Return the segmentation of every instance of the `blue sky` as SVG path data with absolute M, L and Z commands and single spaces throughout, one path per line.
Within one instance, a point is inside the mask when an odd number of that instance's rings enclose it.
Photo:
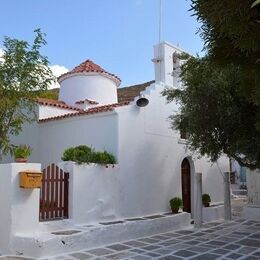
M 52 65 L 56 65 L 58 71 L 61 65 L 71 69 L 85 60 L 89 58 L 108 71 L 117 75 L 122 79 L 122 86 L 126 86 L 147 81 L 154 78 L 152 59 L 153 55 L 153 47 L 158 41 L 159 0 L 23 0 L 10 0 L 1 2 L 0 31 L 0 49 L 4 35 L 29 41 L 33 40 L 33 29 L 40 28 L 46 33 L 48 45 L 43 49 L 43 53 L 47 55 Z M 163 39 L 174 44 L 179 43 L 180 47 L 193 54 L 200 53 L 204 45 L 196 33 L 199 27 L 195 17 L 190 17 L 192 13 L 188 11 L 190 7 L 190 0 L 163 0 L 164 4 L 163 17 Z

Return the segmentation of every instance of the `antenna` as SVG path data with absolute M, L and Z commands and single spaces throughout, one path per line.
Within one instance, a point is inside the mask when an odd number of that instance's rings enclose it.
M 162 39 L 161 40 L 162 36 L 162 23 L 163 9 L 163 0 L 160 0 L 160 6 L 159 21 L 159 43 L 160 43 Z

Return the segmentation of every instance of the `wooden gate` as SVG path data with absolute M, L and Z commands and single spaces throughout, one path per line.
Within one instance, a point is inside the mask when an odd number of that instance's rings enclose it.
M 45 221 L 61 219 L 68 218 L 68 205 L 69 183 L 69 173 L 64 171 L 54 164 L 51 164 L 43 170 L 43 175 L 42 186 L 40 192 L 40 212 L 39 217 L 40 221 Z

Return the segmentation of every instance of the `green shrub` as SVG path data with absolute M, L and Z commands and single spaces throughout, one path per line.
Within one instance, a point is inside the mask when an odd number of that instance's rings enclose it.
M 74 161 L 80 164 L 81 163 L 91 163 L 93 155 L 92 150 L 91 148 L 85 145 L 81 145 L 74 148 Z
M 171 208 L 174 209 L 181 208 L 183 204 L 182 201 L 182 199 L 178 197 L 175 197 L 173 198 L 169 201 L 170 203 Z
M 205 193 L 205 194 L 202 195 L 202 202 L 205 203 L 210 203 L 211 202 L 211 198 L 210 195 Z
M 93 162 L 99 164 L 114 164 L 116 163 L 116 159 L 115 159 L 114 155 L 111 154 L 106 151 L 102 152 L 94 152 L 93 158 Z
M 64 161 L 73 161 L 79 164 L 84 163 L 88 163 L 107 164 L 115 164 L 116 160 L 114 156 L 106 151 L 102 152 L 97 151 L 97 152 L 93 149 L 85 145 L 79 145 L 81 146 L 72 147 L 65 150 L 61 159 Z
M 65 152 L 64 150 L 63 155 L 61 159 L 64 161 L 74 161 L 74 148 L 72 147 L 70 148 L 65 149 Z

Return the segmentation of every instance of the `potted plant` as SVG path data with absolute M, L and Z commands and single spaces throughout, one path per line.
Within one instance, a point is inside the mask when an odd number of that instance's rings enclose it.
M 211 200 L 210 195 L 205 193 L 205 194 L 202 195 L 202 202 L 204 206 L 205 207 L 209 207 L 210 205 Z
M 28 161 L 28 157 L 31 155 L 32 149 L 31 150 L 30 146 L 24 145 L 18 145 L 14 150 L 14 154 L 15 162 L 23 163 Z
M 173 198 L 169 201 L 170 203 L 170 208 L 171 206 L 172 213 L 178 213 L 180 207 L 181 208 L 183 204 L 182 201 L 182 199 L 178 197 L 175 197 Z

